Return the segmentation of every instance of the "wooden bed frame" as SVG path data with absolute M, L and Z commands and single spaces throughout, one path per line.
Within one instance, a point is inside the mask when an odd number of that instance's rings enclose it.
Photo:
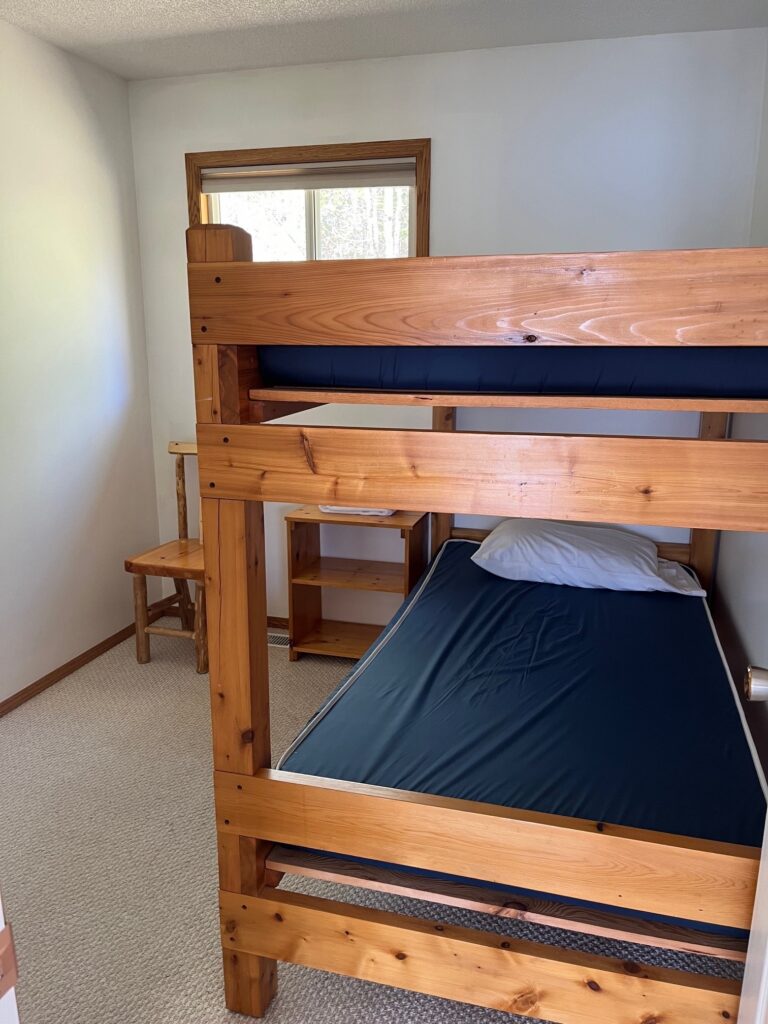
M 259 377 L 258 344 L 413 344 L 768 345 L 768 249 L 255 264 L 248 235 L 237 227 L 197 226 L 188 231 L 189 282 L 204 530 L 223 954 L 227 1007 L 261 1017 L 275 992 L 277 959 L 564 1024 L 687 1024 L 737 1019 L 740 985 L 732 981 L 601 957 L 278 889 L 283 872 L 293 872 L 670 948 L 743 958 L 743 945 L 680 929 L 567 907 L 569 899 L 749 930 L 761 849 L 271 770 L 262 502 L 327 502 L 452 513 L 519 516 L 693 527 L 691 545 L 668 550 L 711 577 L 717 530 L 768 530 L 768 444 L 725 438 L 729 411 L 766 411 L 766 401 L 691 399 L 618 399 L 270 391 Z M 266 420 L 328 401 L 410 404 L 691 409 L 705 411 L 699 439 L 480 433 L 268 425 Z M 415 880 L 408 867 L 560 895 L 562 903 L 513 900 L 505 892 Z M 354 857 L 401 865 L 388 871 L 363 868 Z M 328 851 L 334 859 L 313 857 L 285 846 Z

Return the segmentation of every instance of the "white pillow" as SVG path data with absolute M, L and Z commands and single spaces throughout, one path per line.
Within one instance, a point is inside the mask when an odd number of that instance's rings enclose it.
M 478 566 L 505 579 L 624 591 L 663 591 L 701 597 L 706 595 L 696 581 L 677 563 L 659 559 L 655 542 L 620 528 L 526 519 L 509 519 L 498 525 L 482 543 L 472 559 Z

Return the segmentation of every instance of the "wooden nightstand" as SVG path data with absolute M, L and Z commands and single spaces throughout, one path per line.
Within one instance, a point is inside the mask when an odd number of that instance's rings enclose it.
M 407 595 L 425 568 L 428 560 L 428 514 L 420 512 L 398 512 L 388 517 L 324 513 L 316 506 L 303 506 L 286 515 L 288 538 L 288 567 L 290 660 L 296 660 L 301 652 L 358 659 L 382 631 L 383 626 L 324 619 L 322 613 L 322 587 L 378 591 Z M 399 530 L 404 540 L 403 562 L 376 561 L 323 556 L 320 549 L 320 524 L 329 524 Z

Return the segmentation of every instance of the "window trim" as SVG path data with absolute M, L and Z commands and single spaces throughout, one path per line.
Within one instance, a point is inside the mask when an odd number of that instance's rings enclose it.
M 334 144 L 310 146 L 236 150 L 189 153 L 185 154 L 189 222 L 190 226 L 209 223 L 209 197 L 202 192 L 202 170 L 282 164 L 342 163 L 350 161 L 403 158 L 415 158 L 415 217 L 410 217 L 410 223 L 415 226 L 415 256 L 429 256 L 429 222 L 431 155 L 431 139 L 423 139 Z

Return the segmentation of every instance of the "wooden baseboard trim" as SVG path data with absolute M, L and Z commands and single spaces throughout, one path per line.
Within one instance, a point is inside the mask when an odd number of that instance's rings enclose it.
M 135 625 L 132 623 L 38 679 L 19 691 L 0 702 L 0 717 L 2 717 L 53 685 L 60 681 L 135 634 Z M 173 614 L 173 609 L 169 608 L 170 599 L 166 598 L 149 605 L 150 623 L 164 615 Z

